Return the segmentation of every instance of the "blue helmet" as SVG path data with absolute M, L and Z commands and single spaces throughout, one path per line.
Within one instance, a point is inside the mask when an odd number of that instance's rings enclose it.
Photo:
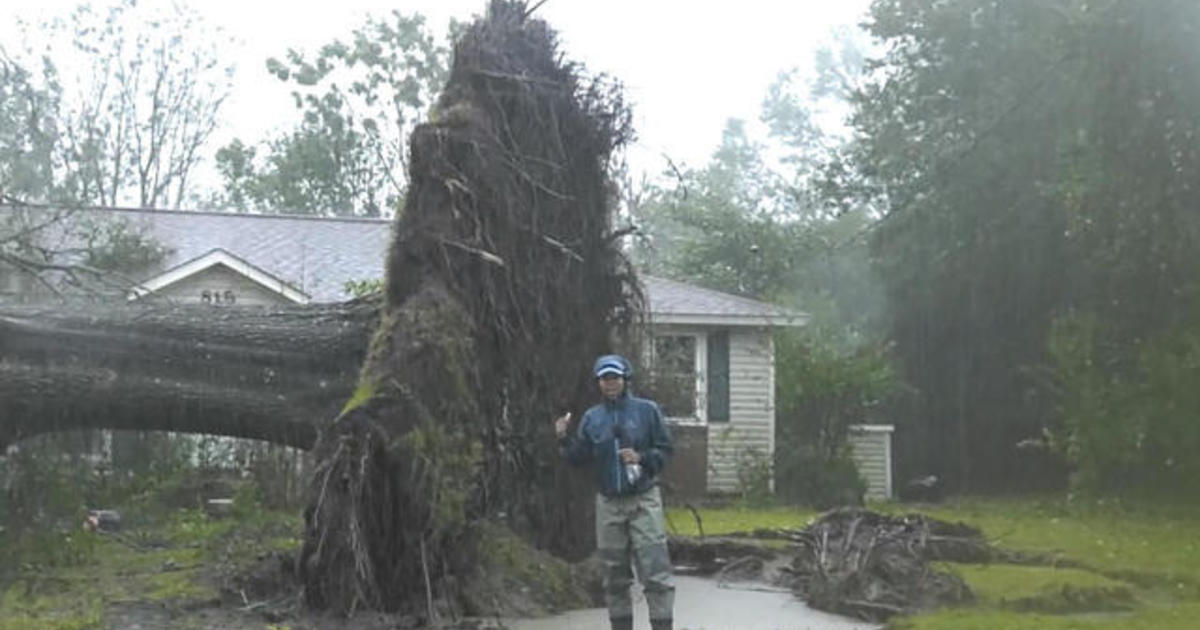
M 619 355 L 613 354 L 598 356 L 593 366 L 593 373 L 598 378 L 607 374 L 620 374 L 624 379 L 629 380 L 633 375 L 633 370 L 631 365 L 628 360 Z

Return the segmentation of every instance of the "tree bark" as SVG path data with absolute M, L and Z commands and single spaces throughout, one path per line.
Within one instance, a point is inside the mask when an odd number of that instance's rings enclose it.
M 309 449 L 315 443 L 318 427 L 336 416 L 352 389 L 380 308 L 377 301 L 359 301 L 333 305 L 262 308 L 185 307 L 144 304 L 121 306 L 0 307 L 0 448 L 40 433 L 77 429 L 165 430 L 258 439 Z

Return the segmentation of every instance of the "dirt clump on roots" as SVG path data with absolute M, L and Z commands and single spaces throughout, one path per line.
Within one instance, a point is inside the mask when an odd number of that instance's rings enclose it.
M 615 85 L 562 60 L 554 32 L 521 2 L 492 0 L 486 15 L 468 28 L 456 43 L 450 77 L 428 120 L 410 137 L 409 190 L 396 222 L 386 270 L 384 306 L 353 397 L 318 439 L 297 569 L 306 605 L 350 616 L 360 610 L 418 612 L 430 619 L 452 615 L 485 599 L 471 586 L 498 580 L 480 578 L 480 552 L 496 526 L 514 533 L 530 548 L 578 558 L 590 545 L 589 495 L 579 475 L 564 475 L 549 419 L 558 412 L 584 409 L 591 396 L 587 369 L 592 355 L 623 348 L 642 311 L 642 296 L 632 269 L 618 247 L 623 231 L 613 228 L 615 152 L 630 138 L 630 116 Z
M 948 523 L 917 514 L 890 516 L 859 508 L 840 508 L 826 513 L 803 529 L 788 535 L 796 544 L 792 565 L 785 570 L 780 580 L 814 608 L 871 621 L 882 621 L 896 614 L 905 614 L 974 601 L 974 595 L 961 577 L 935 568 L 931 563 L 942 561 L 979 563 L 994 558 L 996 551 L 986 542 L 978 529 L 961 523 Z

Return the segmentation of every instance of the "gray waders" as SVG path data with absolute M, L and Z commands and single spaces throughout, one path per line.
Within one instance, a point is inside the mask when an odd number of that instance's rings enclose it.
M 643 588 L 653 630 L 671 630 L 675 590 L 672 565 L 669 558 L 664 523 L 664 516 L 660 490 L 657 485 L 638 495 L 614 497 L 597 494 L 596 505 L 596 535 L 599 555 L 604 567 L 604 587 L 609 615 L 613 630 L 628 630 L 632 628 L 633 611 L 630 590 L 634 577 L 634 568 Z

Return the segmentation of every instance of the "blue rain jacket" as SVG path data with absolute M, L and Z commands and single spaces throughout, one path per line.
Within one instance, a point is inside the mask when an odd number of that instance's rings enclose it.
M 627 390 L 618 399 L 605 401 L 587 410 L 580 422 L 576 436 L 565 436 L 560 444 L 562 455 L 573 465 L 591 464 L 599 492 L 608 496 L 627 496 L 641 493 L 656 485 L 673 449 L 672 437 L 660 410 L 655 402 L 630 395 Z M 634 448 L 640 455 L 641 475 L 635 484 L 630 484 L 617 451 L 626 447 Z

